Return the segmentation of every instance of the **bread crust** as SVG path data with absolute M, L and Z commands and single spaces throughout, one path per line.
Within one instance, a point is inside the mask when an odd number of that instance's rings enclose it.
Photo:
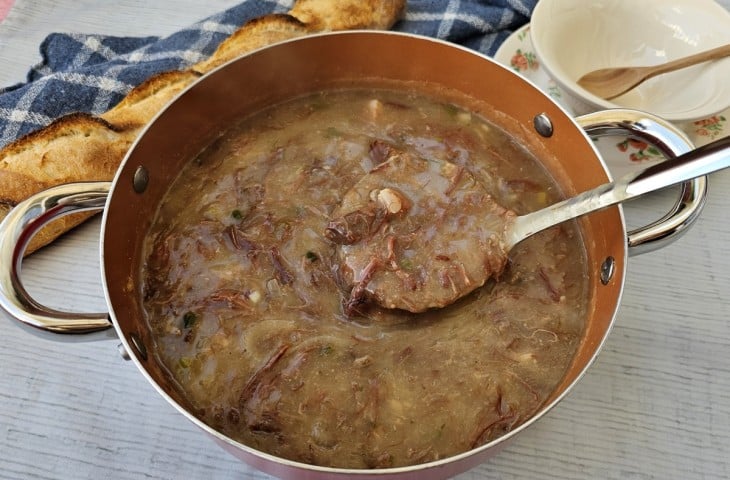
M 336 2 L 337 14 L 332 16 L 333 1 L 329 0 L 298 0 L 289 13 L 311 28 L 319 31 L 358 29 L 389 29 L 403 14 L 406 2 L 401 0 L 341 0 Z
M 272 14 L 254 19 L 247 23 L 244 28 L 239 29 L 222 42 L 216 50 L 209 58 L 194 65 L 192 70 L 202 73 L 206 73 L 241 55 L 275 43 L 303 36 L 316 30 L 292 16 L 287 14 Z
M 163 72 L 153 76 L 130 91 L 120 103 L 99 116 L 82 113 L 70 114 L 5 146 L 0 151 L 0 222 L 12 207 L 35 193 L 59 184 L 83 181 L 111 181 L 125 155 L 143 128 L 160 110 L 200 76 L 241 55 L 271 44 L 321 31 L 360 28 L 384 29 L 392 26 L 400 17 L 405 7 L 405 0 L 298 0 L 288 14 L 270 14 L 251 20 L 225 39 L 210 57 L 186 70 Z M 60 218 L 42 229 L 32 240 L 26 255 L 50 243 L 57 237 L 90 217 L 93 213 L 82 213 Z
M 139 128 L 149 123 L 160 110 L 183 90 L 200 77 L 200 73 L 190 70 L 184 71 L 169 71 L 156 74 L 130 91 L 121 102 L 108 111 L 100 115 L 100 118 L 121 129 Z

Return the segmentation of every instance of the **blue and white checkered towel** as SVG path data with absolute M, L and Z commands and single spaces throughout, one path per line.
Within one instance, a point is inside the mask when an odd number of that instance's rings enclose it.
M 286 12 L 293 2 L 249 0 L 166 37 L 120 37 L 55 33 L 48 36 L 41 45 L 42 62 L 30 70 L 27 83 L 0 89 L 0 147 L 32 131 L 39 129 L 65 114 L 76 112 L 103 113 L 115 105 L 134 87 L 158 72 L 186 68 L 210 55 L 221 41 L 249 20 L 265 14 Z M 461 44 L 492 56 L 508 35 L 528 21 L 537 0 L 409 0 L 404 19 L 395 26 L 395 30 L 431 36 Z

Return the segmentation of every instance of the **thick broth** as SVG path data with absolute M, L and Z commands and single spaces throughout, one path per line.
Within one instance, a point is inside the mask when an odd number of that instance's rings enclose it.
M 382 141 L 427 159 L 447 160 L 467 169 L 500 204 L 521 214 L 546 206 L 562 196 L 556 186 L 532 156 L 488 120 L 457 107 L 419 96 L 384 90 L 342 90 L 297 99 L 250 117 L 224 134 L 181 172 L 163 201 L 147 239 L 142 275 L 144 304 L 160 357 L 202 420 L 232 438 L 273 455 L 317 465 L 354 468 L 379 468 L 423 463 L 469 450 L 514 429 L 537 411 L 562 378 L 578 346 L 584 326 L 588 291 L 584 247 L 574 224 L 564 224 L 529 238 L 511 252 L 509 265 L 498 281 L 491 281 L 454 305 L 417 314 L 371 307 L 363 315 L 347 316 L 342 305 L 349 292 L 342 290 L 335 245 L 324 237 L 325 228 L 345 192 L 377 164 L 378 146 Z

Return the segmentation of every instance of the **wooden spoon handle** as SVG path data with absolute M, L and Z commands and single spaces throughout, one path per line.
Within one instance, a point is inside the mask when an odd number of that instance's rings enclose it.
M 651 73 L 645 78 L 648 78 L 675 70 L 688 67 L 693 65 L 711 60 L 722 58 L 730 55 L 730 44 L 722 46 L 703 52 L 685 57 L 656 66 Z

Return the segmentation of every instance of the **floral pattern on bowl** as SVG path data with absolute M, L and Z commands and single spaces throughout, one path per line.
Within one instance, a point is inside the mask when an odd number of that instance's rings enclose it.
M 507 38 L 496 53 L 494 59 L 528 79 L 570 113 L 574 115 L 577 109 L 569 103 L 567 97 L 558 86 L 541 67 L 540 62 L 531 41 L 528 24 L 520 28 Z M 619 176 L 636 168 L 637 164 L 642 164 L 641 168 L 664 159 L 663 155 L 655 148 L 640 141 L 616 137 L 604 137 L 595 142 L 614 176 Z M 705 119 L 678 125 L 697 147 L 730 134 L 730 125 L 728 121 L 730 115 L 729 109 Z

